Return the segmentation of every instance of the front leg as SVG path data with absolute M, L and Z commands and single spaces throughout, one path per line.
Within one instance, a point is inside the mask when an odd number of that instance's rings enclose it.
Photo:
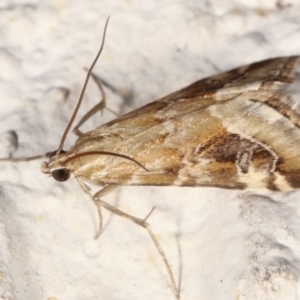
M 103 207 L 114 214 L 127 219 L 144 228 L 147 230 L 157 249 L 159 253 L 162 258 L 171 282 L 171 285 L 174 293 L 177 300 L 180 300 L 180 296 L 179 291 L 175 282 L 174 276 L 166 256 L 157 239 L 153 233 L 150 226 L 146 221 L 153 211 L 154 207 L 150 212 L 144 219 L 137 218 L 126 213 L 120 210 L 104 201 L 100 198 L 109 193 L 118 186 L 110 185 L 105 187 L 99 191 L 93 196 L 90 189 L 88 185 L 81 181 L 80 178 L 76 177 L 79 184 L 85 193 L 90 197 L 93 202 L 97 207 L 100 221 L 100 226 L 95 238 L 99 237 L 102 231 L 102 218 L 101 207 Z
M 104 201 L 99 198 L 108 192 L 106 190 L 110 190 L 114 188 L 114 186 L 108 186 L 96 193 L 93 198 L 93 201 L 97 206 L 99 210 L 102 206 L 103 207 L 112 213 L 127 219 L 144 228 L 147 230 L 157 249 L 159 253 L 163 260 L 165 266 L 167 270 L 168 275 L 170 279 L 172 288 L 174 293 L 177 300 L 180 300 L 180 296 L 179 291 L 175 282 L 174 276 L 169 263 L 166 256 L 157 239 L 153 233 L 150 226 L 146 221 L 153 211 L 155 209 L 153 208 L 144 219 L 137 218 L 126 213 L 120 210 Z
M 103 228 L 103 218 L 101 209 L 101 205 L 99 205 L 98 201 L 96 201 L 94 200 L 94 196 L 92 195 L 90 187 L 81 180 L 80 179 L 79 177 L 74 177 L 76 178 L 78 183 L 82 189 L 90 198 L 96 206 L 97 208 L 99 219 L 99 227 L 97 232 L 94 238 L 97 239 L 101 235 Z M 109 193 L 117 187 L 118 186 L 109 185 L 105 187 L 98 192 L 102 197 L 103 196 Z

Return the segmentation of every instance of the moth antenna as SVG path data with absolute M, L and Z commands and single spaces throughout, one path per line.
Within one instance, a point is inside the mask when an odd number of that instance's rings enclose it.
M 64 165 L 69 162 L 76 159 L 84 156 L 95 155 L 105 155 L 118 157 L 123 158 L 129 160 L 133 162 L 142 168 L 146 171 L 150 171 L 140 163 L 134 159 L 128 156 L 112 152 L 102 151 L 88 151 L 90 152 L 86 152 L 75 154 L 75 155 L 68 158 L 62 162 L 62 165 Z
M 49 158 L 52 152 L 47 152 L 47 153 L 40 155 L 39 155 L 28 157 L 6 158 L 0 158 L 0 161 L 7 162 L 25 162 L 35 160 L 42 158 Z
M 57 152 L 58 155 L 62 150 L 66 137 L 72 125 L 80 107 L 84 96 L 87 85 L 91 76 L 92 71 L 100 56 L 102 52 L 104 45 L 107 28 L 110 16 L 108 16 L 105 25 L 103 32 L 103 36 L 100 48 L 92 64 L 88 70 L 87 74 L 81 93 L 78 101 L 71 118 L 64 132 L 59 146 Z

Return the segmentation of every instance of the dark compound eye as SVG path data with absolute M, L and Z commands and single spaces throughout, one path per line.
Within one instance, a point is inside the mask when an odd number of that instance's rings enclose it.
M 70 176 L 70 173 L 68 169 L 67 169 L 61 168 L 63 169 L 57 169 L 53 171 L 52 170 L 52 175 L 55 180 L 62 182 L 68 180 Z

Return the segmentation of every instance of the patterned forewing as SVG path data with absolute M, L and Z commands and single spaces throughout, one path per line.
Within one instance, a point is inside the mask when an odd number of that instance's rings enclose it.
M 279 190 L 293 188 L 296 184 L 286 177 L 289 170 L 296 174 L 299 173 L 298 161 L 295 157 L 299 143 L 298 132 L 294 132 L 296 126 L 288 115 L 293 114 L 292 109 L 285 105 L 278 105 L 282 108 L 278 111 L 274 106 L 279 103 L 287 103 L 285 94 L 273 88 L 282 83 L 290 83 L 293 78 L 293 70 L 300 57 L 282 57 L 244 66 L 218 75 L 201 80 L 181 90 L 114 120 L 82 136 L 70 151 L 70 155 L 90 151 L 107 151 L 122 154 L 134 159 L 147 168 L 148 172 L 131 161 L 121 158 L 99 155 L 94 157 L 91 165 L 89 156 L 76 160 L 76 175 L 85 178 L 95 184 L 209 186 L 238 189 L 249 188 Z M 292 149 L 288 150 L 278 137 L 287 135 L 291 136 L 289 140 Z M 290 163 L 296 159 L 293 171 Z M 300 117 L 294 115 L 296 120 Z

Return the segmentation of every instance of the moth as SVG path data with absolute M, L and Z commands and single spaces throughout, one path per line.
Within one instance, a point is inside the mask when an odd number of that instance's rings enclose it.
M 90 69 L 78 104 L 57 150 L 49 154 L 49 161 L 43 163 L 41 168 L 43 173 L 52 175 L 57 181 L 66 181 L 70 176 L 74 176 L 83 190 L 97 206 L 101 220 L 101 207 L 130 220 L 147 229 L 157 248 L 165 264 L 176 299 L 180 298 L 173 274 L 166 257 L 147 221 L 148 217 L 141 219 L 128 215 L 100 199 L 116 186 L 127 185 L 179 186 L 210 187 L 245 190 L 250 189 L 281 191 L 300 188 L 300 162 L 299 155 L 300 133 L 300 116 L 291 106 L 291 97 L 284 88 L 286 84 L 293 83 L 295 69 L 300 60 L 300 56 L 278 57 L 239 67 L 230 71 L 200 80 L 180 90 L 111 121 L 89 132 L 81 133 L 78 128 L 93 114 L 104 106 L 102 102 L 87 113 L 75 128 L 75 132 L 79 136 L 74 146 L 63 152 L 63 144 L 81 103 L 85 89 L 93 68 L 102 50 L 106 32 L 98 54 Z M 93 195 L 88 185 L 104 186 L 101 190 Z M 26 160 L 41 157 L 37 156 Z
M 280 191 L 300 188 L 300 165 L 298 150 L 300 139 L 299 129 L 300 117 L 289 105 L 290 96 L 281 88 L 284 84 L 293 82 L 294 68 L 300 61 L 300 56 L 274 58 L 248 65 L 198 81 L 187 87 L 151 103 L 101 126 L 80 136 L 75 145 L 65 152 L 57 153 L 46 163 L 42 165 L 42 172 L 53 175 L 55 179 L 63 181 L 71 174 L 81 181 L 97 185 L 115 186 L 120 185 L 148 185 L 161 186 L 165 185 L 184 186 L 207 186 L 231 189 L 260 189 Z

